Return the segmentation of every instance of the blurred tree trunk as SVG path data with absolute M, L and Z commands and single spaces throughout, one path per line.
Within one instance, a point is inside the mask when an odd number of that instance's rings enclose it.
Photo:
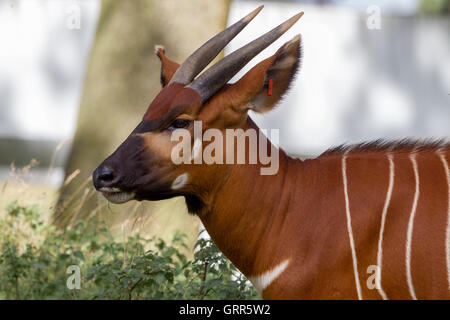
M 78 219 L 93 216 L 99 217 L 128 234 L 138 232 L 146 236 L 157 236 L 170 241 L 177 229 L 189 235 L 189 244 L 194 244 L 198 231 L 198 219 L 188 214 L 182 197 L 164 201 L 138 203 L 134 201 L 121 205 L 110 204 L 94 191 L 90 177 L 94 168 L 117 148 L 140 121 L 148 105 L 160 90 L 160 63 L 154 52 L 154 46 L 159 43 L 165 46 L 167 55 L 180 63 L 200 45 L 225 27 L 230 0 L 107 0 L 102 3 L 95 42 L 91 54 L 79 114 L 77 128 L 66 168 L 66 182 L 61 191 L 59 202 L 54 214 L 54 220 L 57 225 L 63 227 Z

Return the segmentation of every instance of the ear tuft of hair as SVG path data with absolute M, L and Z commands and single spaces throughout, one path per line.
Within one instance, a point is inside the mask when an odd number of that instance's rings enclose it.
M 272 66 L 268 71 L 266 75 L 265 84 L 270 77 L 275 78 L 279 72 L 283 71 L 288 70 L 289 73 L 286 80 L 286 85 L 283 89 L 283 92 L 279 95 L 278 101 L 281 101 L 288 92 L 294 83 L 296 78 L 300 71 L 303 53 L 303 48 L 301 39 L 301 35 L 299 34 L 290 41 L 285 44 L 285 48 L 281 48 L 282 53 L 276 57 L 275 61 Z
M 265 73 L 264 82 L 261 92 L 262 94 L 257 95 L 252 102 L 252 108 L 254 111 L 263 113 L 273 109 L 280 102 L 292 86 L 300 68 L 303 51 L 301 39 L 301 35 L 299 34 L 280 48 L 273 57 L 275 57 L 270 66 Z M 273 87 L 271 96 L 266 95 L 269 90 L 269 82 L 272 78 Z
M 161 60 L 161 54 L 165 54 L 165 47 L 162 45 L 155 45 L 155 53 Z
M 175 73 L 179 66 L 179 64 L 173 61 L 165 56 L 165 50 L 164 46 L 160 45 L 155 45 L 155 53 L 160 60 L 161 62 L 161 72 L 160 79 L 162 87 L 164 87 L 168 84 L 174 73 Z

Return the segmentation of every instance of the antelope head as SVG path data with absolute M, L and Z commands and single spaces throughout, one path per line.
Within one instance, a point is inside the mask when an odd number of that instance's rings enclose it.
M 170 137 L 178 129 L 194 130 L 194 121 L 202 121 L 202 130 L 213 129 L 223 132 L 229 128 L 248 128 L 250 122 L 246 111 L 265 112 L 273 108 L 287 90 L 297 71 L 301 52 L 299 35 L 283 45 L 275 54 L 259 63 L 234 84 L 226 84 L 239 71 L 255 56 L 278 38 L 294 24 L 304 13 L 299 13 L 272 30 L 227 56 L 200 74 L 200 73 L 219 53 L 257 14 L 263 8 L 261 6 L 205 43 L 191 55 L 180 65 L 166 57 L 162 46 L 156 46 L 156 53 L 161 61 L 161 81 L 163 88 L 151 103 L 142 120 L 134 130 L 115 152 L 100 164 L 93 173 L 94 187 L 113 203 L 122 203 L 132 199 L 141 200 L 160 200 L 178 196 L 186 196 L 189 212 L 196 212 L 196 207 L 202 200 L 203 195 L 213 188 L 213 184 L 223 178 L 230 166 L 222 165 L 219 171 L 215 165 L 174 164 L 171 155 L 175 143 Z

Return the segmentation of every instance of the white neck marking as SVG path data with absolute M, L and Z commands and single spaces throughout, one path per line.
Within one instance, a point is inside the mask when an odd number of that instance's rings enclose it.
M 275 267 L 258 276 L 250 277 L 248 277 L 248 280 L 251 281 L 254 286 L 260 295 L 262 296 L 263 291 L 277 278 L 283 273 L 288 266 L 290 261 L 287 259 L 282 262 Z
M 188 179 L 188 174 L 186 173 L 184 173 L 180 175 L 173 181 L 171 188 L 173 190 L 177 190 L 183 187 L 187 183 Z

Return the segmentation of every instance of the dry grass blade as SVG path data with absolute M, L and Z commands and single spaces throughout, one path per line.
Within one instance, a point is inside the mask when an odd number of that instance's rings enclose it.
M 70 196 L 69 198 L 62 203 L 60 207 L 55 210 L 55 213 L 53 221 L 57 226 L 63 226 L 66 221 L 70 218 L 70 212 L 66 212 L 66 216 L 62 221 L 61 218 L 62 214 L 66 211 L 69 205 L 83 190 L 89 182 L 91 182 L 92 178 L 90 175 Z
M 71 183 L 73 180 L 74 179 L 81 173 L 81 170 L 79 169 L 77 169 L 73 171 L 72 174 L 69 175 L 65 180 L 63 185 L 64 187 Z

